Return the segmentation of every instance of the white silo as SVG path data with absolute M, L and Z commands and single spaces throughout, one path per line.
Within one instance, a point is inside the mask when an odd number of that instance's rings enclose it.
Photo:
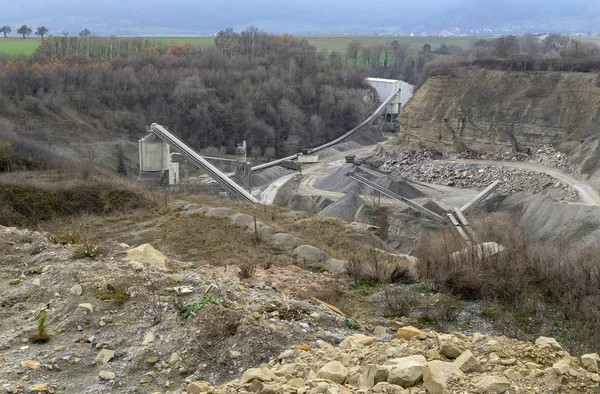
M 163 177 L 164 171 L 168 171 L 170 168 L 170 149 L 169 145 L 161 140 L 152 133 L 150 133 L 139 141 L 140 174 L 138 180 L 153 180 L 158 181 Z

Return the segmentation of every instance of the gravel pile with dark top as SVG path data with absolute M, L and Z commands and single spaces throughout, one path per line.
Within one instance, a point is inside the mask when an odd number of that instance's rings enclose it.
M 317 215 L 319 216 L 337 218 L 350 223 L 353 222 L 357 211 L 365 202 L 356 192 L 350 192 L 336 202 L 328 206 Z

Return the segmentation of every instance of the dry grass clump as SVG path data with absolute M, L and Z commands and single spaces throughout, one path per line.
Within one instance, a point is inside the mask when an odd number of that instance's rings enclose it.
M 110 301 L 114 302 L 119 305 L 122 305 L 131 298 L 129 289 L 130 285 L 126 280 L 122 279 L 117 283 L 113 284 L 109 283 L 104 286 L 97 289 L 95 297 L 100 300 L 106 301 Z
M 238 275 L 240 279 L 248 279 L 254 276 L 256 272 L 256 264 L 246 262 L 242 264 L 241 264 L 239 268 L 239 272 Z
M 588 343 L 600 339 L 600 311 L 594 305 L 600 304 L 600 271 L 598 267 L 598 248 L 583 248 L 528 240 L 514 221 L 507 214 L 492 214 L 472 222 L 479 241 L 496 242 L 504 248 L 502 252 L 485 257 L 474 248 L 466 248 L 464 242 L 448 230 L 441 233 L 423 238 L 416 251 L 419 258 L 419 272 L 428 286 L 441 292 L 469 299 L 483 299 L 487 305 L 486 310 L 503 321 L 514 336 L 524 332 L 534 335 L 548 334 L 547 330 L 554 330 L 560 335 L 564 335 L 563 342 L 581 345 L 582 341 Z
M 383 284 L 392 283 L 411 283 L 418 280 L 418 275 L 415 262 L 408 257 L 392 254 L 376 248 L 364 249 L 355 253 L 349 261 L 347 268 L 347 273 L 355 284 L 364 283 L 375 284 L 379 283 Z
M 242 321 L 242 314 L 240 311 L 236 311 L 214 304 L 208 304 L 197 312 L 196 322 L 199 328 L 198 333 L 199 339 L 220 339 L 235 335 L 236 332 Z

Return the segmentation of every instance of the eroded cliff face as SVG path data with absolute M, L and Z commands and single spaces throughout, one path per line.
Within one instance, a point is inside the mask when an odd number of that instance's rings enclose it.
M 444 152 L 456 152 L 468 149 L 480 152 L 504 152 L 508 150 L 522 151 L 535 146 L 550 144 L 569 154 L 580 172 L 587 175 L 600 184 L 600 175 L 596 174 L 600 157 L 599 141 L 600 135 L 600 75 L 591 73 L 530 73 L 483 70 L 468 70 L 449 76 L 430 78 L 405 107 L 400 118 L 400 127 L 396 143 L 405 148 L 434 148 Z

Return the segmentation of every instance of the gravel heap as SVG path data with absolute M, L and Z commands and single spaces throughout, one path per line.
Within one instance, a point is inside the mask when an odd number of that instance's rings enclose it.
M 574 173 L 573 168 L 566 155 L 560 152 L 550 145 L 542 145 L 542 146 L 532 149 L 528 153 L 524 152 L 516 152 L 510 151 L 498 154 L 494 153 L 463 152 L 450 156 L 450 158 L 465 159 L 493 160 L 498 161 L 517 161 L 537 163 L 550 167 L 558 169 L 566 173 L 572 174 Z
M 320 180 L 313 185 L 318 189 L 343 193 L 355 192 L 365 194 L 372 194 L 373 189 L 364 185 L 359 186 L 359 182 L 345 175 L 349 172 L 353 172 L 399 195 L 410 199 L 425 196 L 422 192 L 405 180 L 394 177 L 383 175 L 377 176 L 371 173 L 362 170 L 352 164 L 346 164 Z
M 521 192 L 533 194 L 544 193 L 558 199 L 577 200 L 578 194 L 573 188 L 545 174 L 514 168 L 509 168 L 487 164 L 478 164 L 447 162 L 441 159 L 475 158 L 469 152 L 451 156 L 445 156 L 437 151 L 428 150 L 403 152 L 393 156 L 388 154 L 385 158 L 369 163 L 381 171 L 397 176 L 424 182 L 464 188 L 484 188 L 496 180 L 501 180 L 500 192 L 510 194 Z M 568 168 L 567 159 L 561 154 L 556 154 L 550 149 L 543 148 L 536 150 L 535 159 L 542 164 L 562 169 L 561 166 Z M 531 161 L 525 158 L 523 153 L 503 156 L 499 155 L 478 156 L 477 158 L 483 160 L 508 160 L 512 158 L 516 161 Z
M 322 190 L 331 191 L 342 193 L 347 193 L 353 191 L 358 192 L 359 188 L 358 183 L 353 179 L 345 175 L 348 173 L 354 171 L 359 175 L 364 177 L 372 181 L 377 181 L 376 177 L 359 169 L 354 170 L 355 166 L 352 164 L 344 164 L 344 165 L 330 174 L 315 182 L 314 187 Z
M 334 203 L 328 206 L 319 213 L 318 216 L 323 217 L 328 217 L 337 218 L 349 222 L 353 222 L 357 211 L 365 203 L 356 192 L 351 191 L 346 194 L 340 199 Z
M 298 394 L 323 393 L 388 393 L 411 394 L 478 393 L 597 393 L 599 379 L 598 370 L 598 354 L 587 354 L 579 358 L 570 356 L 554 338 L 540 337 L 533 343 L 521 342 L 501 337 L 494 337 L 476 333 L 471 336 L 425 332 L 411 326 L 401 328 L 392 336 L 385 327 L 377 327 L 374 331 L 375 336 L 355 335 L 347 337 L 336 347 L 325 341 L 317 341 L 318 348 L 305 345 L 288 349 L 266 364 L 246 370 L 239 380 L 235 380 L 223 386 L 212 388 L 206 381 L 191 382 L 187 389 L 187 393 L 213 392 L 219 394 L 258 392 L 263 393 L 294 393 Z

